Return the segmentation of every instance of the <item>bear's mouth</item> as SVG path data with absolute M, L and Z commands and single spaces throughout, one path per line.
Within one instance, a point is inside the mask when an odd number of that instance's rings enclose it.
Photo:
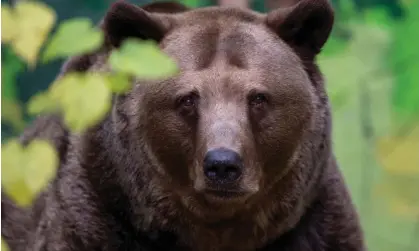
M 210 196 L 225 199 L 230 199 L 237 198 L 241 197 L 245 195 L 245 193 L 240 191 L 232 191 L 222 190 L 206 189 L 204 193 Z

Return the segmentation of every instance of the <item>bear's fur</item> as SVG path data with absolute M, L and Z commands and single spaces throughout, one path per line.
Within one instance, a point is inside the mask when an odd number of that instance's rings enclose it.
M 65 136 L 66 147 L 57 176 L 32 210 L 36 211 L 22 245 L 13 250 L 79 251 L 144 250 L 243 251 L 251 250 L 318 251 L 361 251 L 365 249 L 358 217 L 336 162 L 331 145 L 331 115 L 322 75 L 314 60 L 327 40 L 333 25 L 333 12 L 327 0 L 302 0 L 293 6 L 276 10 L 265 15 L 248 10 L 220 7 L 212 7 L 189 10 L 184 7 L 170 7 L 166 12 L 163 4 L 155 11 L 149 7 L 140 8 L 122 1 L 114 3 L 101 23 L 107 39 L 102 49 L 95 53 L 72 58 L 65 64 L 61 73 L 107 70 L 106 58 L 112 48 L 118 48 L 127 37 L 156 40 L 163 51 L 175 59 L 181 70 L 179 75 L 163 81 L 137 80 L 132 90 L 127 94 L 115 97 L 112 111 L 101 123 L 80 135 L 72 134 Z M 210 186 L 202 170 L 204 156 L 208 151 L 220 147 L 231 149 L 238 153 L 243 161 L 242 175 L 235 185 L 227 190 Z M 236 196 L 226 198 L 232 191 Z

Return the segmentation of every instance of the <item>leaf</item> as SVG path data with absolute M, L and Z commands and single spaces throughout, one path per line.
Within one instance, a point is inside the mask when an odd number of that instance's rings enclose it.
M 43 62 L 47 62 L 60 57 L 65 57 L 82 54 L 94 51 L 102 45 L 104 38 L 102 31 L 93 26 L 92 22 L 87 18 L 74 18 L 60 24 L 57 31 L 48 43 L 43 55 Z
M 22 107 L 21 107 L 19 102 L 16 100 L 11 99 L 7 98 L 2 98 L 1 101 L 1 117 L 3 121 L 1 122 L 5 122 L 11 126 L 17 131 L 20 131 L 24 129 L 25 123 L 23 119 Z
M 176 63 L 168 56 L 161 51 L 156 43 L 152 41 L 139 41 L 141 40 L 131 38 L 125 41 L 119 50 L 114 50 L 109 59 L 110 64 L 113 69 L 120 72 L 134 75 L 136 77 L 143 79 L 161 79 L 173 76 L 178 70 Z
M 1 9 L 1 41 L 4 43 L 10 43 L 13 39 L 15 36 L 17 30 L 14 24 L 15 20 L 14 19 L 13 13 L 11 9 L 8 5 L 4 4 L 2 4 Z
M 1 251 L 9 251 L 8 245 L 6 243 L 2 237 L 1 239 Z
M 109 74 L 105 76 L 106 78 L 108 88 L 113 92 L 118 94 L 122 94 L 128 92 L 132 87 L 132 82 L 130 78 L 127 74 L 121 73 L 118 73 L 114 74 Z
M 17 56 L 10 46 L 6 45 L 7 46 L 2 46 L 2 52 L 1 79 L 2 83 L 1 84 L 1 98 L 17 99 L 17 95 L 16 80 L 19 73 L 24 70 L 25 66 L 24 62 Z
M 47 113 L 56 111 L 60 108 L 59 107 L 56 101 L 52 98 L 48 92 L 41 92 L 31 97 L 29 101 L 27 106 L 28 112 L 30 115 L 34 115 L 42 113 Z
M 30 143 L 25 150 L 25 158 L 26 162 L 24 175 L 26 183 L 31 190 L 33 194 L 38 194 L 54 176 L 59 163 L 58 162 L 58 157 L 54 147 L 46 141 L 37 140 Z
M 33 68 L 36 64 L 40 48 L 44 42 L 55 22 L 56 18 L 55 12 L 44 3 L 28 1 L 19 1 L 11 12 L 6 10 L 6 17 L 4 26 L 2 26 L 6 31 L 6 38 L 11 44 L 16 53 L 29 64 L 29 67 Z
M 51 96 L 60 106 L 64 113 L 64 119 L 67 125 L 74 131 L 81 132 L 94 125 L 104 118 L 110 108 L 111 102 L 111 93 L 103 76 L 93 73 L 70 73 L 55 82 L 51 89 Z
M 17 140 L 12 140 L 2 146 L 2 184 L 9 195 L 21 205 L 26 205 L 30 204 L 34 196 L 38 194 L 55 174 L 58 163 L 58 157 L 54 147 L 45 141 L 35 140 L 30 143 L 27 147 L 23 147 Z
M 26 185 L 24 177 L 24 159 L 23 148 L 16 140 L 12 140 L 2 146 L 1 153 L 1 181 L 6 193 L 20 205 L 25 206 L 30 204 L 32 200 L 33 195 L 28 186 Z

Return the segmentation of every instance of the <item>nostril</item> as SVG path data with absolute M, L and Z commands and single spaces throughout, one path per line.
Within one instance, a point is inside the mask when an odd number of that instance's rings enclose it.
M 205 157 L 204 162 L 204 173 L 207 178 L 212 181 L 220 183 L 230 182 L 234 182 L 241 176 L 242 168 L 242 161 L 239 155 L 235 152 L 231 150 L 221 148 L 209 151 Z
M 217 174 L 217 172 L 216 167 L 212 166 L 208 167 L 205 171 L 206 176 L 211 179 L 216 178 Z

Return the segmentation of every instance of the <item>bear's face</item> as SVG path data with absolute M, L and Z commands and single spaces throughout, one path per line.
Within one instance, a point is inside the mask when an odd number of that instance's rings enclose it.
M 241 207 L 232 204 L 244 205 L 273 186 L 287 171 L 305 132 L 311 125 L 317 100 L 314 87 L 301 60 L 312 60 L 327 39 L 333 18 L 321 15 L 329 12 L 328 6 L 322 6 L 308 13 L 301 14 L 301 3 L 295 7 L 263 15 L 248 11 L 223 8 L 209 8 L 187 11 L 180 14 L 165 14 L 149 13 L 139 8 L 119 1 L 106 17 L 104 26 L 110 42 L 117 47 L 125 37 L 133 36 L 157 40 L 162 50 L 174 59 L 180 67 L 180 74 L 169 79 L 152 83 L 138 83 L 129 94 L 125 105 L 131 109 L 130 124 L 138 124 L 138 136 L 142 137 L 157 165 L 156 171 L 161 174 L 162 184 L 166 184 L 190 208 L 213 213 L 233 208 L 237 211 Z
M 145 100 L 147 109 L 147 138 L 153 152 L 169 174 L 184 189 L 191 189 L 211 200 L 221 200 L 225 203 L 248 197 L 262 189 L 285 170 L 287 163 L 303 132 L 310 122 L 312 106 L 312 86 L 298 58 L 288 46 L 280 41 L 265 26 L 238 22 L 230 29 L 221 25 L 204 22 L 195 26 L 176 29 L 162 41 L 162 49 L 176 60 L 181 68 L 181 74 L 171 79 L 157 84 L 159 88 L 146 89 Z

